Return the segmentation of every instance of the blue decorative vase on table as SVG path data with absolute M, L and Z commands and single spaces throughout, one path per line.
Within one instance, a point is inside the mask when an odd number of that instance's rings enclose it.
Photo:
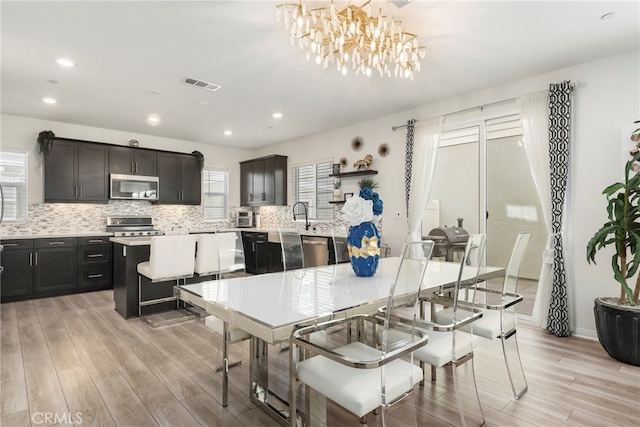
M 376 225 L 370 222 L 365 222 L 349 228 L 347 246 L 351 264 L 355 274 L 361 277 L 370 277 L 374 275 L 378 266 L 380 254 L 380 235 Z
M 348 233 L 347 246 L 352 268 L 357 276 L 370 277 L 374 275 L 378 266 L 380 254 L 380 235 L 377 224 L 382 214 L 383 203 L 378 194 L 369 187 L 362 187 L 358 195 L 348 199 L 341 210 L 343 219 L 351 225 Z

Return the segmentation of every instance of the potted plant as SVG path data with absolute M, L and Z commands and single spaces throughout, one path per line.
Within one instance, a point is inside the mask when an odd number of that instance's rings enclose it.
M 38 148 L 38 152 L 46 158 L 50 152 L 55 136 L 54 132 L 50 130 L 44 130 L 39 133 L 37 140 Z
M 620 298 L 596 298 L 594 309 L 597 334 L 600 342 L 610 356 L 620 361 L 640 367 L 640 339 L 637 332 L 640 328 L 640 274 L 636 279 L 633 288 L 629 282 L 638 271 L 640 264 L 640 215 L 638 204 L 640 197 L 640 168 L 636 167 L 636 162 L 640 161 L 640 153 L 636 150 L 632 150 L 632 158 L 624 165 L 624 182 L 617 182 L 609 186 L 603 191 L 608 201 L 607 208 L 608 220 L 594 235 L 587 244 L 587 261 L 595 263 L 596 252 L 612 244 L 615 250 L 612 256 L 612 269 L 615 280 L 621 285 Z M 640 128 L 633 132 L 631 139 L 638 142 L 640 134 Z
M 333 193 L 334 201 L 341 201 L 342 197 L 340 189 L 341 185 L 341 180 L 338 178 L 333 178 L 333 189 L 334 187 Z

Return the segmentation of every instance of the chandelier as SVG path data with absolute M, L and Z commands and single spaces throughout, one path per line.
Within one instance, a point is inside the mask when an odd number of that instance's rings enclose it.
M 385 75 L 413 79 L 414 73 L 420 70 L 420 59 L 425 58 L 425 48 L 418 45 L 417 35 L 403 31 L 401 20 L 389 20 L 379 12 L 377 18 L 371 15 L 371 0 L 358 7 L 350 4 L 344 10 L 337 10 L 332 0 L 330 6 L 326 6 L 310 9 L 300 0 L 299 3 L 285 3 L 276 6 L 278 22 L 283 17 L 285 27 L 289 32 L 292 45 L 297 44 L 305 52 L 308 61 L 313 57 L 317 64 L 327 68 L 329 63 L 336 64 L 338 71 L 345 75 L 350 67 L 356 73 L 371 77 L 372 73 L 377 70 L 381 76 Z

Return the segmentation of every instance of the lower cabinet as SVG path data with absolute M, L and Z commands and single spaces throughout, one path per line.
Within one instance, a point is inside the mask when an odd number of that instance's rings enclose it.
M 245 256 L 246 272 L 253 274 L 261 274 L 269 272 L 269 252 L 268 233 L 256 232 L 242 232 Z
M 284 266 L 282 256 L 282 251 L 280 243 L 269 242 L 269 273 L 276 272 L 280 272 L 284 271 Z
M 111 287 L 111 244 L 106 237 L 84 238 L 67 237 L 61 238 L 26 239 L 11 239 L 1 241 L 4 248 L 1 257 L 1 262 L 4 269 L 1 277 L 0 300 L 5 302 L 67 294 L 89 290 L 107 289 Z M 87 242 L 91 239 L 95 240 L 87 249 Z

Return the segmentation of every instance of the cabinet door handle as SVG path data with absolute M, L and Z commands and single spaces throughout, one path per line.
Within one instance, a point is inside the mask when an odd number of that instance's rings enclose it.
M 78 189 L 76 185 L 74 185 L 74 198 L 77 198 L 78 196 Z
M 135 173 L 135 168 L 134 161 L 131 161 L 131 169 L 130 169 L 132 173 Z
M 262 195 L 262 201 L 265 201 L 266 199 L 266 193 L 263 192 Z
M 33 253 L 29 253 L 29 266 L 33 266 Z
M 38 252 L 36 252 L 35 255 L 35 266 L 38 266 Z
M 103 274 L 93 274 L 88 276 L 89 279 L 99 278 L 103 277 Z
M 77 187 L 79 187 L 79 198 L 82 198 L 82 187 L 81 185 Z
M 137 162 L 134 161 L 134 173 L 137 173 Z
M 96 258 L 103 257 L 103 254 L 89 254 L 88 257 L 91 258 Z
M 54 242 L 49 242 L 49 245 L 63 245 L 66 243 L 63 241 L 52 241 Z
M 101 239 L 91 239 L 87 241 L 90 243 L 101 243 L 104 241 Z
M 18 246 L 18 244 L 16 243 L 2 243 L 3 247 L 9 247 Z

